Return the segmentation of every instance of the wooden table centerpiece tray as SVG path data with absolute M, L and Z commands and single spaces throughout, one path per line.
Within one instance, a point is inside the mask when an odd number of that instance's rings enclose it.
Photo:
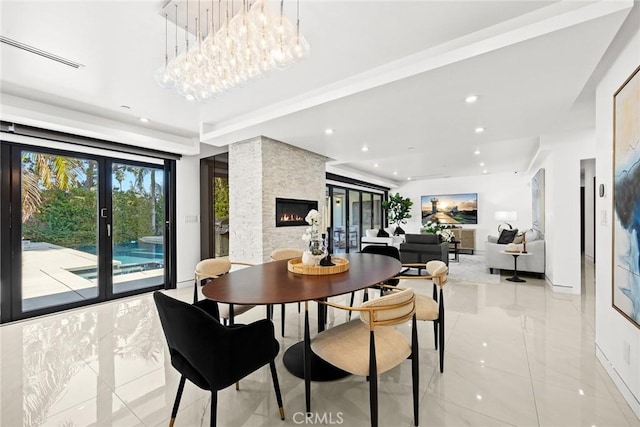
M 342 273 L 349 269 L 349 262 L 346 258 L 332 257 L 331 260 L 335 265 L 331 266 L 310 266 L 302 264 L 302 260 L 299 256 L 298 258 L 294 258 L 288 261 L 287 267 L 290 272 L 298 274 L 311 275 L 325 275 Z

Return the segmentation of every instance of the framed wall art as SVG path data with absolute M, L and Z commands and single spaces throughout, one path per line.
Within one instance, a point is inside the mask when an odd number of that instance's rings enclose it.
M 636 326 L 640 329 L 640 67 L 638 67 L 622 85 L 614 95 L 613 139 L 614 143 L 613 158 L 613 204 L 614 208 L 612 254 L 612 306 Z
M 437 219 L 444 224 L 477 224 L 478 193 L 465 193 L 463 194 L 453 194 L 425 195 L 421 197 L 421 212 L 422 224 L 426 224 L 430 220 Z
M 544 234 L 545 228 L 545 170 L 541 167 L 531 180 L 532 202 L 532 228 Z

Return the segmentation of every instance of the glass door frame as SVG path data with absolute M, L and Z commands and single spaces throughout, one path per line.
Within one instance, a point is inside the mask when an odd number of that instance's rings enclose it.
M 357 182 L 361 185 L 351 185 L 353 180 L 347 180 L 343 186 L 338 183 L 326 183 L 326 187 L 328 191 L 326 205 L 331 207 L 329 214 L 330 222 L 333 236 L 334 212 L 334 190 L 339 189 L 344 192 L 345 208 L 345 228 L 347 234 L 346 240 L 345 253 L 350 253 L 349 246 L 348 231 L 351 226 L 351 207 L 350 192 L 358 192 L 358 205 L 360 222 L 358 225 L 358 239 L 362 238 L 365 227 L 372 228 L 375 215 L 373 214 L 374 204 L 373 205 L 374 194 L 380 195 L 383 201 L 388 199 L 388 189 L 381 187 L 369 185 L 362 185 L 366 183 Z M 372 214 L 370 224 L 366 225 L 362 225 L 363 212 L 362 194 L 369 194 L 371 203 Z M 384 215 L 384 211 L 380 205 L 380 218 L 383 219 L 382 223 L 384 227 L 388 226 L 388 218 Z M 357 242 L 357 252 L 360 252 L 360 242 Z M 331 178 L 334 182 L 336 177 L 332 174 Z M 334 251 L 336 247 L 332 246 Z M 332 245 L 336 244 L 332 241 Z
M 176 288 L 176 256 L 175 221 L 176 212 L 175 199 L 175 160 L 165 159 L 162 164 L 148 163 L 127 159 L 125 152 L 122 159 L 116 156 L 121 153 L 115 152 L 108 156 L 42 146 L 4 141 L 0 145 L 0 196 L 4 202 L 0 206 L 0 233 L 3 237 L 0 244 L 0 323 L 24 319 L 151 291 L 158 289 Z M 98 296 L 94 298 L 23 312 L 22 307 L 22 235 L 21 154 L 23 150 L 46 154 L 74 157 L 96 161 L 98 165 L 97 224 L 98 279 Z M 156 286 L 114 294 L 110 263 L 112 255 L 111 239 L 107 234 L 107 224 L 110 224 L 112 215 L 111 197 L 112 185 L 110 165 L 115 162 L 145 167 L 163 169 L 165 188 L 164 258 L 165 262 L 163 284 Z M 106 218 L 100 215 L 100 208 L 106 208 Z

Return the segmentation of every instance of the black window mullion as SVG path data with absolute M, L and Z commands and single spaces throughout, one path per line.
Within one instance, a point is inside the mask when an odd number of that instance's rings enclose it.
M 104 159 L 98 162 L 98 180 L 99 184 L 98 191 L 98 210 L 97 214 L 98 220 L 98 246 L 99 296 L 100 300 L 112 299 L 113 295 L 112 257 L 112 237 L 113 233 L 112 212 L 112 169 L 114 161 L 109 159 Z

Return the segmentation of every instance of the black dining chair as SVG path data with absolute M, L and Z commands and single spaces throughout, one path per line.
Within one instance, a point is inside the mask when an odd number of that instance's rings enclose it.
M 169 349 L 172 365 L 181 375 L 177 393 L 171 415 L 170 427 L 174 425 L 186 378 L 202 389 L 211 391 L 211 411 L 210 426 L 216 426 L 217 404 L 217 392 L 231 385 L 265 365 L 269 363 L 281 419 L 284 420 L 284 410 L 274 360 L 279 351 L 279 343 L 276 341 L 272 322 L 266 318 L 247 325 L 224 326 L 220 323 L 217 303 L 210 300 L 202 300 L 192 305 L 175 299 L 156 291 L 154 298 Z

